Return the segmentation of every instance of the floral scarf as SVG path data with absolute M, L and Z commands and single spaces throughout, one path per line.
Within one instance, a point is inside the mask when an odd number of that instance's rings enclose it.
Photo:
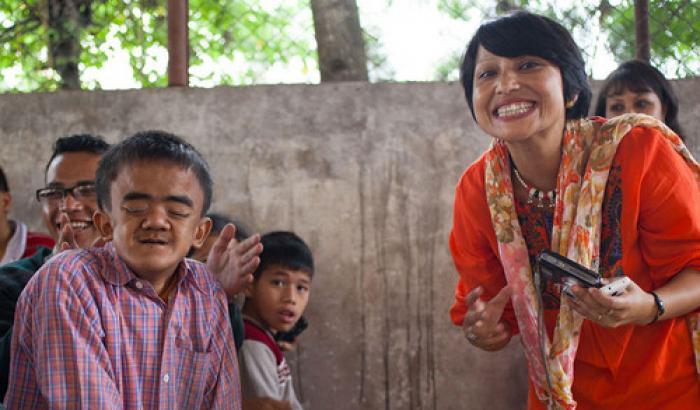
M 574 311 L 565 295 L 561 296 L 560 309 L 552 340 L 544 333 L 542 349 L 538 329 L 540 303 L 533 279 L 527 247 L 519 225 L 515 207 L 508 150 L 503 142 L 496 142 L 486 154 L 485 183 L 487 201 L 497 239 L 500 258 L 507 281 L 512 290 L 512 301 L 517 319 L 533 385 L 539 399 L 553 409 L 576 409 L 576 403 L 572 396 L 573 369 L 583 317 Z M 558 177 L 551 246 L 553 250 L 585 266 L 598 270 L 602 221 L 601 210 L 609 171 L 619 143 L 634 126 L 654 128 L 661 132 L 673 147 L 693 169 L 700 186 L 700 167 L 678 136 L 665 125 L 649 116 L 629 114 L 606 121 L 577 120 L 568 122 L 562 145 L 562 155 Z M 697 369 L 700 374 L 700 314 L 690 314 L 688 319 L 694 345 Z

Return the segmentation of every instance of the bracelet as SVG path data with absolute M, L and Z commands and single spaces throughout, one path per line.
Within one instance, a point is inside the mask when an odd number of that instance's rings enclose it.
M 658 320 L 665 312 L 665 308 L 663 300 L 653 291 L 648 292 L 654 297 L 654 300 L 657 310 L 655 317 L 649 324 L 652 324 L 658 321 Z

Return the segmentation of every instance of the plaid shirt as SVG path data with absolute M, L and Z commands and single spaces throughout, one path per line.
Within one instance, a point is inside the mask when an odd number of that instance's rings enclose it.
M 241 409 L 238 365 L 225 294 L 201 263 L 185 259 L 176 272 L 177 285 L 167 303 L 163 302 L 149 283 L 137 277 L 118 256 L 110 242 L 106 247 L 64 252 L 48 261 L 29 282 L 18 303 L 13 331 L 10 383 L 5 404 L 12 409 Z

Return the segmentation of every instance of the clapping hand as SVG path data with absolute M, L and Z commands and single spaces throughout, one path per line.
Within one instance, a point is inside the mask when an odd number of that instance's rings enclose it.
M 66 213 L 62 213 L 59 219 L 59 224 L 60 228 L 59 232 L 59 236 L 54 247 L 53 252 L 55 254 L 71 249 L 80 249 L 81 247 L 78 243 L 75 237 L 75 234 L 70 224 L 70 219 Z M 105 245 L 104 239 L 99 235 L 92 243 L 89 247 L 101 247 Z
M 236 227 L 232 224 L 227 224 L 221 232 L 209 253 L 207 263 L 209 269 L 219 281 L 230 300 L 237 294 L 244 290 L 253 280 L 253 274 L 260 262 L 259 256 L 263 248 L 260 242 L 260 235 L 256 234 L 240 242 L 236 241 L 235 237 Z

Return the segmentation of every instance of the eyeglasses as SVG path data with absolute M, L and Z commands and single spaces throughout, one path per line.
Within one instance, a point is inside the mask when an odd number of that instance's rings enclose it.
M 57 202 L 65 198 L 70 193 L 76 200 L 93 199 L 96 197 L 96 187 L 94 183 L 82 183 L 69 188 L 49 187 L 36 190 L 36 199 L 42 203 L 52 203 Z

